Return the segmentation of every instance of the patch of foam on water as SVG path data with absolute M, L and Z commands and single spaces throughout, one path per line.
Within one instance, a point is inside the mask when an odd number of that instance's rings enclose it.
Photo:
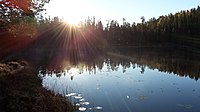
M 103 107 L 97 106 L 98 107 L 88 108 L 88 110 L 99 110 L 103 109 Z
M 84 97 L 83 99 L 78 100 L 81 102 L 81 101 L 85 101 Z
M 87 102 L 82 102 L 79 104 L 85 105 L 89 105 L 91 103 Z
M 83 107 L 85 106 L 83 105 L 87 106 L 85 105 L 90 105 L 90 102 L 86 101 L 85 100 L 82 96 L 82 94 L 74 93 L 70 93 L 65 95 L 67 97 L 71 97 L 77 100 L 74 101 L 78 103 L 76 103 L 75 102 L 75 106 L 79 107 L 78 110 L 80 111 L 93 110 L 100 110 L 104 108 L 99 106 L 90 108 Z M 77 101 L 78 99 L 78 102 Z
M 78 103 L 76 103 L 76 106 L 80 106 L 80 104 Z
M 84 107 L 79 107 L 79 111 L 86 111 L 86 108 Z
M 68 94 L 64 95 L 67 97 L 78 95 L 77 94 L 77 93 L 70 93 Z
M 82 99 L 82 97 L 80 96 L 74 96 L 75 99 Z
M 100 110 L 104 108 L 102 107 L 99 106 L 95 107 L 95 109 Z

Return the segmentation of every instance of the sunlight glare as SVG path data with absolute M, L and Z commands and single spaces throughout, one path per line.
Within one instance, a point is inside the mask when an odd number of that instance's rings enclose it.
M 71 25 L 76 26 L 78 26 L 80 22 L 81 21 L 76 18 L 69 18 L 65 17 L 67 18 L 63 18 L 63 22 L 64 22 Z
M 70 73 L 68 74 L 73 75 L 79 74 L 78 73 L 79 70 L 76 68 L 72 68 L 68 70 L 66 70 L 66 73 Z
M 83 17 L 84 19 L 87 18 L 89 16 L 93 16 L 94 14 L 98 14 L 98 13 L 97 9 L 93 6 L 87 1 L 79 0 L 52 0 L 47 6 L 46 4 L 47 13 L 50 17 L 54 17 L 57 16 L 63 20 L 65 22 L 69 24 L 76 25 L 78 25 L 82 19 Z

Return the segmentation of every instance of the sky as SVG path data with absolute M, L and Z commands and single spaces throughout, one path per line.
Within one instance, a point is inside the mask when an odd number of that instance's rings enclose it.
M 200 0 L 52 0 L 52 1 L 44 7 L 47 9 L 46 16 L 52 16 L 50 17 L 58 16 L 69 22 L 76 22 L 85 19 L 89 16 L 91 17 L 95 16 L 96 20 L 102 19 L 100 20 L 104 22 L 105 24 L 106 20 L 116 20 L 121 24 L 123 20 L 123 18 L 126 18 L 126 21 L 132 24 L 134 22 L 138 23 L 141 22 L 141 17 L 144 16 L 146 21 L 153 17 L 157 18 L 162 15 L 167 15 L 170 13 L 174 14 L 175 13 L 182 10 L 188 10 L 192 8 L 197 8 L 198 5 L 200 5 Z

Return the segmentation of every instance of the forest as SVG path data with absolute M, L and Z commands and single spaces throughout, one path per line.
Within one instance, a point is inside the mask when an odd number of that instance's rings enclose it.
M 123 24 L 120 25 L 117 20 L 113 20 L 107 21 L 107 25 L 103 25 L 101 20 L 96 21 L 96 17 L 89 17 L 85 20 L 80 20 L 79 26 L 73 26 L 64 22 L 58 17 L 50 18 L 46 18 L 41 15 L 41 11 L 45 10 L 43 8 L 44 4 L 50 1 L 35 2 L 31 7 L 26 7 L 30 1 L 22 4 L 17 4 L 13 3 L 8 0 L 2 0 L 1 3 L 0 11 L 1 16 L 0 21 L 1 37 L 2 43 L 7 43 L 7 46 L 9 46 L 15 42 L 16 46 L 15 48 L 22 46 L 17 44 L 22 41 L 26 44 L 38 39 L 38 40 L 49 41 L 48 43 L 52 43 L 49 40 L 53 40 L 56 38 L 57 41 L 63 41 L 63 37 L 68 39 L 64 39 L 66 43 L 83 45 L 89 47 L 94 45 L 98 48 L 100 46 L 104 48 L 107 46 L 121 47 L 142 46 L 173 46 L 177 48 L 183 48 L 190 49 L 195 52 L 199 52 L 198 51 L 200 40 L 199 36 L 200 28 L 200 7 L 194 8 L 189 10 L 185 10 L 178 12 L 174 14 L 163 15 L 158 18 L 153 17 L 147 21 L 143 15 L 141 18 L 141 23 L 137 23 L 133 22 L 132 24 L 128 22 L 123 17 Z M 52 36 L 47 38 L 47 40 L 43 39 L 45 35 L 49 36 L 50 32 Z M 77 41 L 75 42 L 66 42 L 68 41 Z M 88 40 L 91 45 L 88 46 Z M 41 45 L 41 41 L 37 42 Z M 12 37 L 18 37 L 16 38 L 10 38 Z M 63 44 L 58 42 L 56 43 Z M 53 45 L 57 44 L 50 44 Z

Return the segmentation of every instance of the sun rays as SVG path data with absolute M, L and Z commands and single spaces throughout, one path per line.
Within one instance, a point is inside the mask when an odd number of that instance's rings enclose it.
M 45 7 L 47 10 L 47 15 L 51 17 L 55 17 L 57 16 L 65 22 L 67 22 L 69 24 L 77 26 L 80 22 L 83 19 L 87 18 L 89 16 L 93 16 L 99 13 L 98 9 L 92 5 L 91 4 L 90 2 L 86 0 L 87 1 L 79 0 L 52 0 L 50 3 L 45 6 Z
M 68 24 L 63 24 L 63 22 L 51 22 L 50 25 L 44 26 L 46 27 L 43 34 L 41 34 L 40 40 L 36 40 L 40 43 L 44 43 L 36 47 L 36 49 L 39 48 L 44 48 L 45 53 L 47 56 L 47 68 L 51 68 L 55 66 L 59 67 L 61 67 L 56 69 L 62 69 L 66 67 L 66 64 L 70 63 L 72 65 L 76 65 L 83 62 L 87 62 L 88 60 L 92 60 L 101 52 L 100 47 L 98 50 L 98 45 L 99 47 L 101 43 L 102 42 L 97 39 L 100 38 L 100 34 L 98 30 L 93 26 L 91 25 L 80 27 Z
M 72 26 L 80 27 L 79 26 L 80 20 L 75 18 L 65 18 L 64 17 L 63 22 Z

